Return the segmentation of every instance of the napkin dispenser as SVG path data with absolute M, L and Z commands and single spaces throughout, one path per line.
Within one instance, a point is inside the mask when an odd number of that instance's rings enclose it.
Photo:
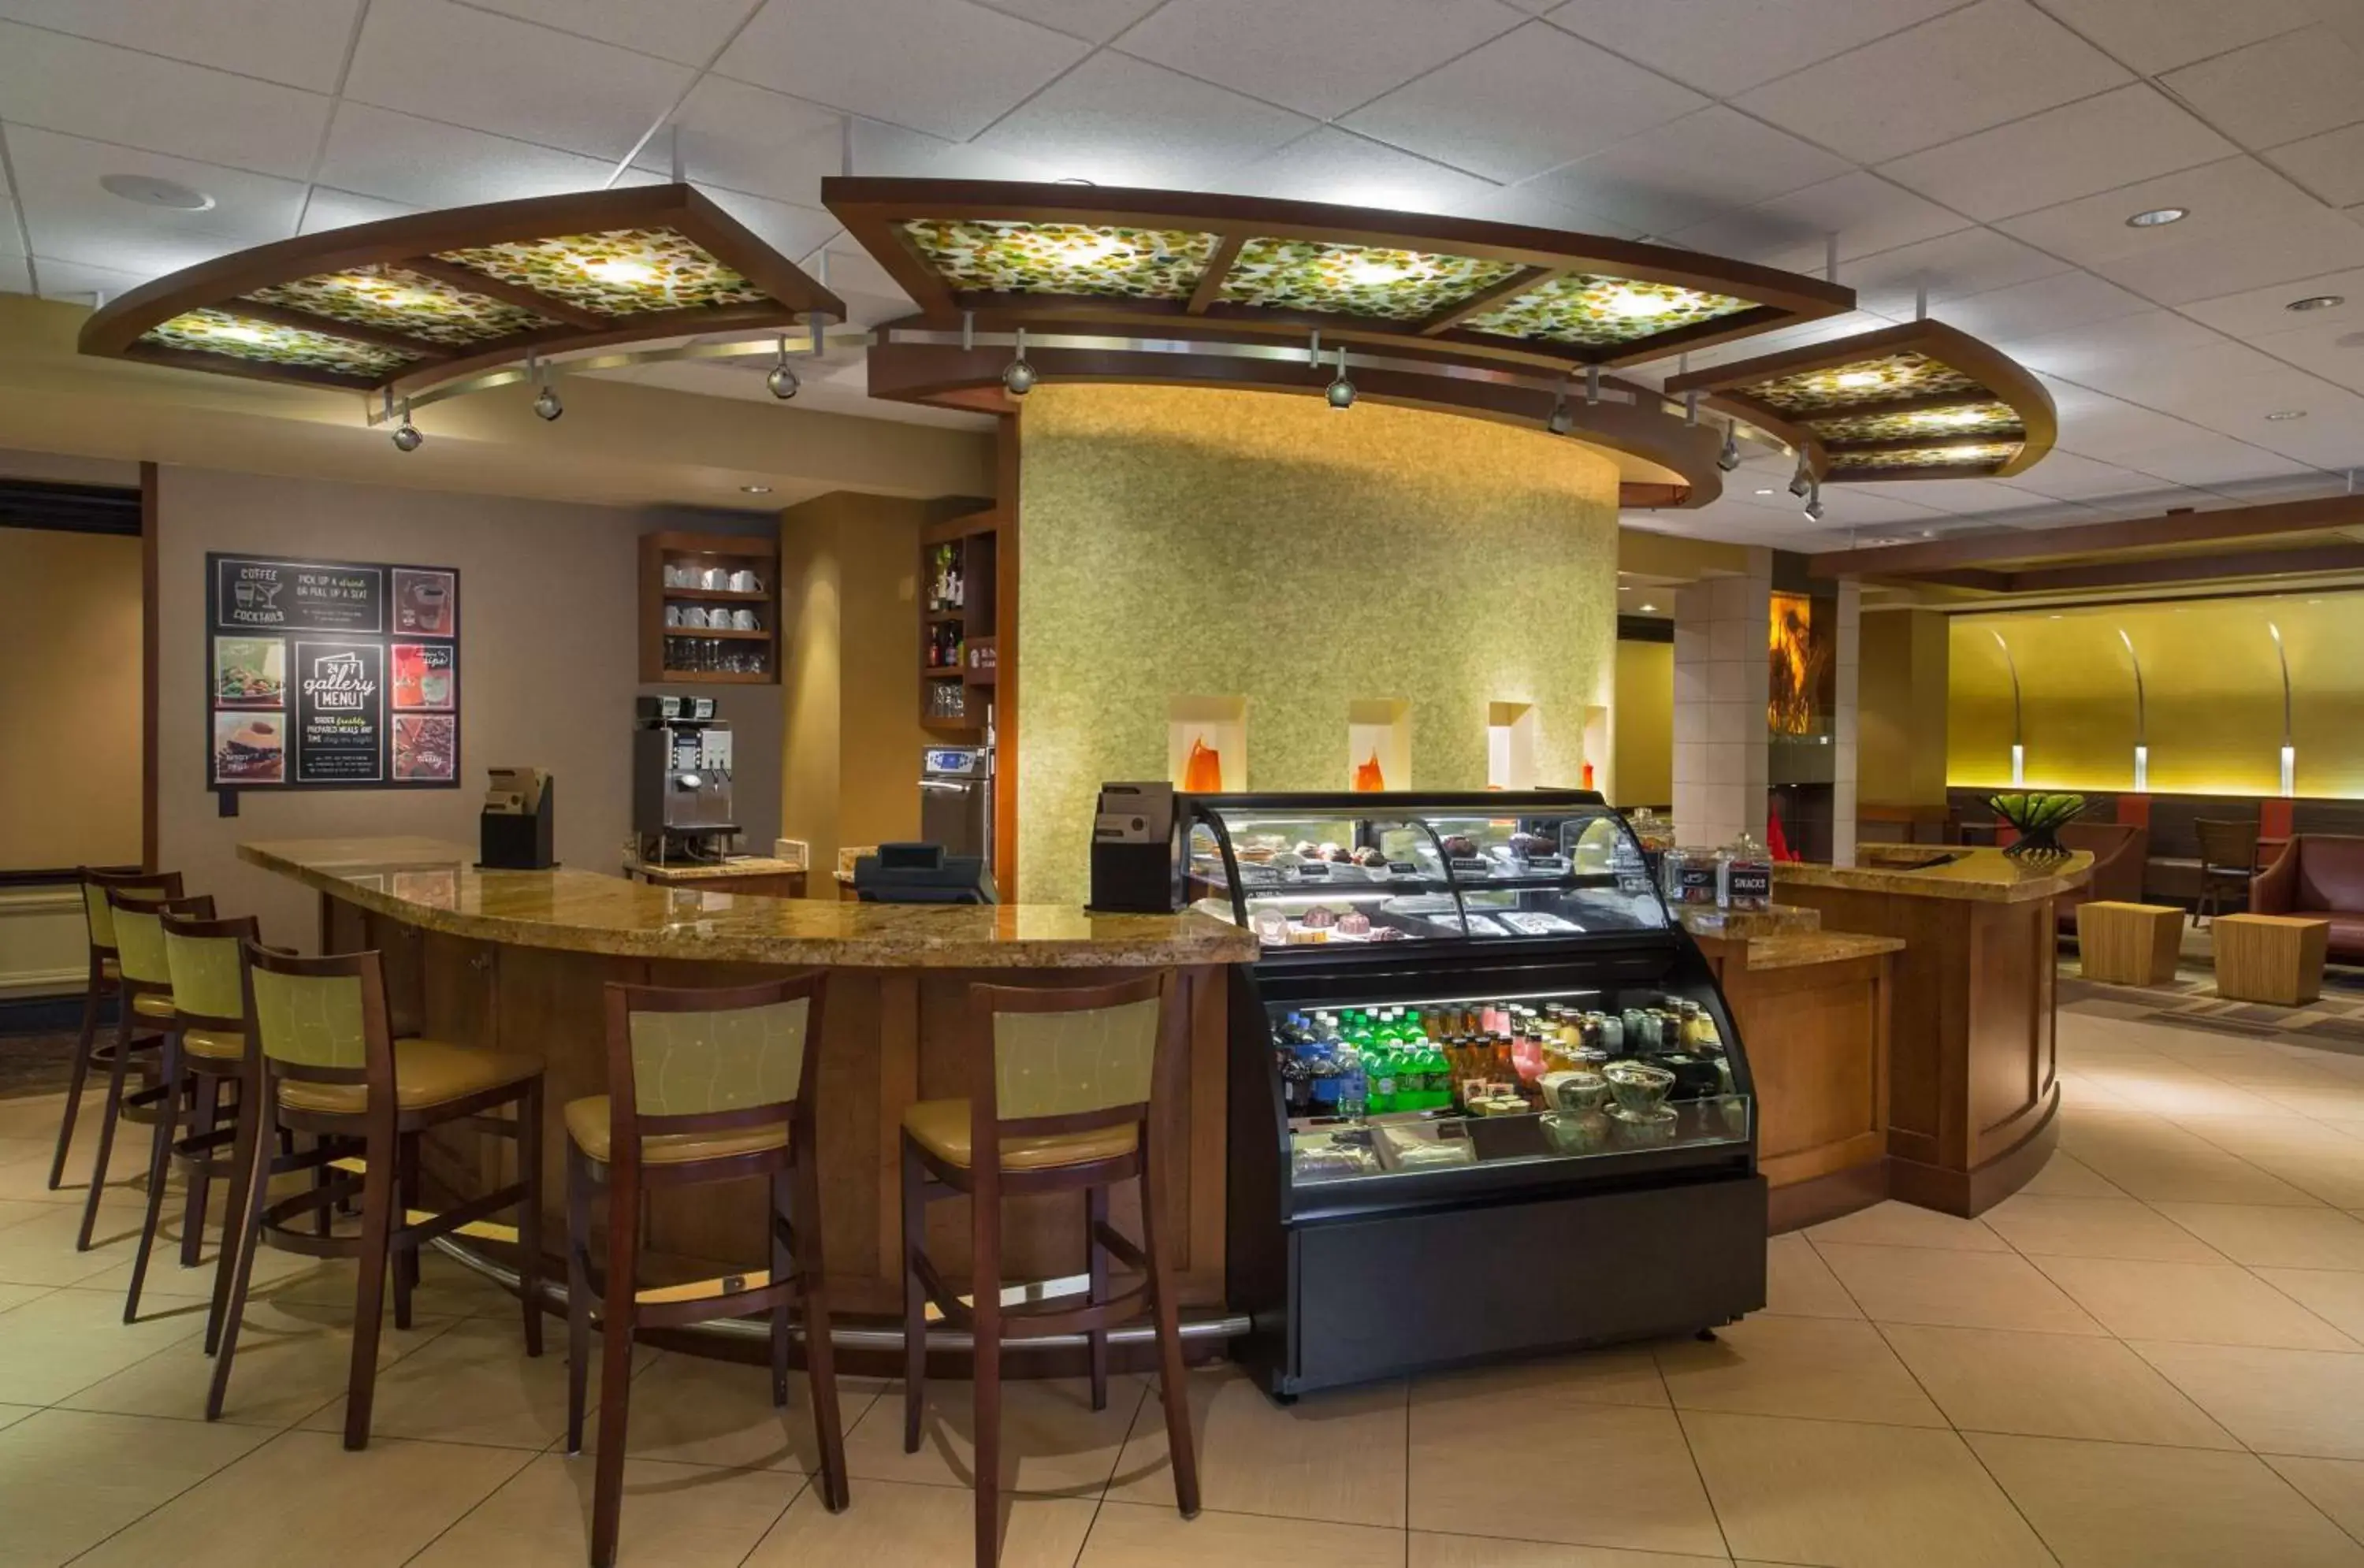
M 1090 856 L 1090 911 L 1170 914 L 1181 907 L 1181 878 L 1174 842 L 1177 818 L 1176 792 L 1169 783 L 1110 783 L 1102 784 L 1096 809 Z
M 542 770 L 529 768 L 496 768 L 489 770 L 489 785 L 480 818 L 480 870 L 548 870 L 556 864 L 553 855 L 554 780 Z

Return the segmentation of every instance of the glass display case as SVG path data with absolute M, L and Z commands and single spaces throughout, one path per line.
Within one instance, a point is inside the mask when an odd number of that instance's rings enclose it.
M 1713 1326 L 1763 1305 L 1764 1186 L 1756 1174 L 1753 1090 L 1744 1050 L 1704 959 L 1670 915 L 1632 831 L 1596 794 L 1571 791 L 1459 795 L 1199 795 L 1183 804 L 1184 879 L 1192 906 L 1256 931 L 1264 956 L 1233 973 L 1229 1292 L 1259 1327 L 1240 1352 L 1277 1396 L 1483 1357 Z

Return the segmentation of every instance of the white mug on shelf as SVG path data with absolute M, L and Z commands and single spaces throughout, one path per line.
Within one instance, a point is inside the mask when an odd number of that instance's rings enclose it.
M 677 628 L 683 625 L 681 606 L 669 605 L 664 607 L 664 624 L 670 628 Z
M 729 573 L 721 567 L 711 567 L 705 570 L 699 586 L 708 590 L 723 590 L 728 586 Z
M 693 585 L 694 571 L 690 567 L 675 564 L 667 564 L 663 569 L 663 582 L 667 587 L 685 587 Z
M 692 606 L 684 612 L 683 624 L 688 628 L 704 628 L 708 627 L 708 612 L 701 606 Z
M 729 585 L 731 591 L 743 593 L 760 591 L 761 584 L 752 571 L 743 569 L 731 573 Z
M 731 624 L 736 629 L 751 631 L 758 629 L 754 613 L 752 608 L 742 606 L 731 613 Z

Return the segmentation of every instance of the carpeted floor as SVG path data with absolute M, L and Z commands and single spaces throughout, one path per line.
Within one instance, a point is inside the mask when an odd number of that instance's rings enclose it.
M 2150 987 L 2101 984 L 2082 979 L 2073 941 L 2062 944 L 2057 1000 L 2062 1011 L 2124 1019 L 2137 1019 L 2227 1035 L 2271 1039 L 2347 1054 L 2364 1055 L 2364 969 L 2326 966 L 2321 998 L 2302 1007 L 2290 1007 L 2225 999 L 2216 992 L 2209 930 L 2186 923 L 2175 981 Z

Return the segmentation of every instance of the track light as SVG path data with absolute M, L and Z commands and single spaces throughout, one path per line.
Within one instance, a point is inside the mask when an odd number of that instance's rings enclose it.
M 1342 344 L 1336 351 L 1336 375 L 1325 390 L 1325 398 L 1332 408 L 1343 411 L 1350 407 L 1355 400 L 1357 391 L 1346 375 L 1346 350 Z
M 1808 518 L 1819 522 L 1824 517 L 1825 510 L 1821 500 L 1819 481 L 1809 481 L 1808 494 L 1803 512 Z
M 528 359 L 528 376 L 539 382 L 540 391 L 531 406 L 538 417 L 547 422 L 557 420 L 564 412 L 563 404 L 550 384 L 550 374 L 547 362 L 540 360 L 537 355 L 530 353 Z
M 412 424 L 408 402 L 406 398 L 400 406 L 401 423 L 390 439 L 398 450 L 407 453 L 415 450 L 423 444 L 424 435 Z
M 1014 397 L 1022 397 L 1033 388 L 1038 379 L 1036 371 L 1025 358 L 1025 329 L 1021 327 L 1016 329 L 1014 336 L 1014 357 L 1002 373 L 1001 380 L 1009 395 Z
M 1694 391 L 1684 395 L 1685 422 L 1688 427 L 1696 427 L 1699 422 L 1700 402 L 1700 394 Z
M 765 385 L 773 396 L 783 401 L 793 399 L 800 389 L 800 382 L 788 362 L 786 335 L 781 335 L 778 339 L 777 355 L 775 365 L 765 377 Z
M 1728 421 L 1723 441 L 1716 458 L 1717 466 L 1721 471 L 1729 473 L 1737 469 L 1743 460 L 1736 436 L 1736 421 Z
M 1789 491 L 1794 497 L 1805 498 L 1816 485 L 1805 453 L 1801 449 L 1798 455 L 1798 463 L 1792 478 L 1788 486 Z

